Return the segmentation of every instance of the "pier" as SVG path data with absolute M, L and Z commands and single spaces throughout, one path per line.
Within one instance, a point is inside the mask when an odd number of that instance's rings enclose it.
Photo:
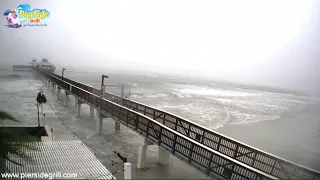
M 31 66 L 23 65 L 13 65 L 13 71 L 31 71 L 33 68 Z
M 98 113 L 97 130 L 98 135 L 102 130 L 103 118 L 112 117 L 115 121 L 115 130 L 120 131 L 120 123 L 125 126 L 129 127 L 134 131 L 140 134 L 142 138 L 139 147 L 138 168 L 144 168 L 144 162 L 146 158 L 146 150 L 149 145 L 154 144 L 159 145 L 159 162 L 167 165 L 169 154 L 177 157 L 206 174 L 212 177 L 238 179 L 238 178 L 255 179 L 320 179 L 320 173 L 316 171 L 275 156 L 230 138 L 173 114 L 121 97 L 111 94 L 81 83 L 36 68 L 46 85 L 54 90 L 58 89 L 58 96 L 63 88 L 66 97 L 72 95 L 76 97 L 77 116 L 80 116 L 81 105 L 86 104 L 90 106 L 90 112 L 96 109 Z M 65 98 L 66 102 L 69 98 Z

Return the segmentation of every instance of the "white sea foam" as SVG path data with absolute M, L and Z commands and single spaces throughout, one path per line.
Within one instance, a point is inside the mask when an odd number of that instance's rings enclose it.
M 290 109 L 295 103 L 300 105 L 304 101 L 298 100 L 290 99 L 284 95 L 273 95 L 261 93 L 235 92 L 237 91 L 225 91 L 220 90 L 218 91 L 209 91 L 208 95 L 213 92 L 218 92 L 220 96 L 211 96 L 195 101 L 190 98 L 187 99 L 189 103 L 184 102 L 174 105 L 171 102 L 163 103 L 157 107 L 166 110 L 170 112 L 174 112 L 182 117 L 186 117 L 191 120 L 207 127 L 214 129 L 220 128 L 225 124 L 244 124 L 270 120 L 277 120 L 283 112 L 290 111 Z M 196 89 L 195 91 L 190 91 L 193 93 L 202 93 Z M 185 97 L 183 92 L 180 97 Z
M 132 93 L 131 98 L 157 98 L 168 97 L 169 95 L 170 94 L 162 93 L 150 93 L 148 94 L 133 94 Z
M 212 129 L 216 129 L 222 127 L 226 124 L 242 124 L 253 123 L 261 121 L 276 120 L 284 113 L 294 111 L 294 107 L 300 107 L 313 100 L 313 98 L 290 94 L 267 92 L 237 88 L 227 89 L 206 87 L 204 86 L 178 85 L 173 88 L 171 92 L 152 93 L 136 95 L 131 96 L 135 98 L 145 99 L 156 98 L 160 101 L 154 101 L 156 107 L 186 118 Z
M 158 93 L 154 94 L 149 94 L 144 97 L 151 98 L 158 98 L 163 97 L 167 97 L 170 95 L 163 93 Z
M 237 91 L 225 90 L 213 88 L 203 87 L 199 87 L 187 85 L 188 86 L 181 86 L 177 88 L 179 89 L 175 89 L 173 90 L 178 91 L 184 94 L 198 95 L 205 96 L 219 96 L 226 97 L 224 96 L 233 97 L 244 97 L 253 96 L 257 94 L 241 91 Z

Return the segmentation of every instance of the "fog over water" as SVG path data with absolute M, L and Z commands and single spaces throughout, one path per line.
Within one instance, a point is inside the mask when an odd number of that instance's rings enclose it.
M 63 1 L 17 0 L 15 1 L 2 1 L 0 9 L 5 10 L 23 3 L 29 3 L 32 8 L 45 8 L 51 13 L 46 27 L 24 27 L 17 29 L 7 28 L 5 17 L 0 18 L 0 82 L 20 79 L 9 70 L 12 64 L 27 64 L 34 58 L 39 60 L 44 57 L 57 66 L 56 73 L 60 74 L 62 68 L 66 68 L 65 77 L 80 81 L 93 86 L 100 86 L 102 73 L 108 75 L 107 84 L 127 84 L 132 88 L 125 91 L 131 99 L 166 110 L 254 146 L 301 164 L 317 169 L 320 167 L 320 123 L 319 119 L 320 91 L 320 0 L 292 0 L 192 1 L 184 0 L 164 1 Z M 109 87 L 108 91 L 119 94 L 121 89 Z M 3 91 L 9 90 L 3 87 Z
M 318 81 L 320 64 L 319 29 L 319 1 L 315 0 L 284 0 L 202 1 L 125 1 L 61 1 L 20 0 L 12 1 L 5 0 L 1 2 L 1 9 L 16 8 L 19 4 L 28 3 L 34 8 L 40 8 L 47 9 L 51 14 L 46 27 L 26 27 L 15 29 L 0 26 L 0 63 L 27 63 L 34 58 L 40 59 L 46 57 L 59 67 L 66 67 L 91 71 L 99 69 L 104 71 L 115 70 L 122 72 L 157 73 L 172 74 L 189 77 L 204 77 L 212 79 L 233 81 L 252 84 L 258 84 L 314 91 L 318 92 L 320 86 Z M 5 15 L 0 20 L 0 24 L 6 25 Z M 94 11 L 94 19 L 90 14 Z

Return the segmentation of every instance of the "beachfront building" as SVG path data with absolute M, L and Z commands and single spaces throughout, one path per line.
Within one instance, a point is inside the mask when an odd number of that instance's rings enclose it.
M 36 67 L 38 63 L 37 63 L 36 59 L 33 59 L 29 64 L 29 66 Z
M 37 67 L 44 70 L 48 71 L 52 73 L 54 73 L 54 71 L 56 68 L 52 63 L 48 62 L 48 59 L 44 58 L 43 58 L 41 62 L 37 63 Z

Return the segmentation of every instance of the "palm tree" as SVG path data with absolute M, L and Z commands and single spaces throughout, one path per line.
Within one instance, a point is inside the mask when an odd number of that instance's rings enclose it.
M 41 112 L 43 115 L 43 103 L 44 105 L 47 101 L 45 94 L 44 96 L 42 89 L 38 94 L 36 99 L 37 101 L 37 105 L 38 121 L 38 127 L 40 127 L 39 111 L 39 105 L 41 105 Z
M 10 154 L 21 158 L 25 158 L 27 160 L 31 160 L 31 158 L 26 154 L 24 150 L 27 149 L 31 149 L 35 150 L 36 148 L 28 143 L 25 142 L 30 142 L 29 136 L 25 133 L 27 132 L 21 131 L 13 130 L 13 128 L 4 127 L 0 127 L 0 173 L 5 172 L 6 172 L 6 161 L 9 161 L 17 165 L 23 165 L 13 159 L 8 155 Z M 18 120 L 8 113 L 3 111 L 0 111 L 0 120 L 4 121 L 5 120 L 10 120 L 15 122 L 19 122 Z

